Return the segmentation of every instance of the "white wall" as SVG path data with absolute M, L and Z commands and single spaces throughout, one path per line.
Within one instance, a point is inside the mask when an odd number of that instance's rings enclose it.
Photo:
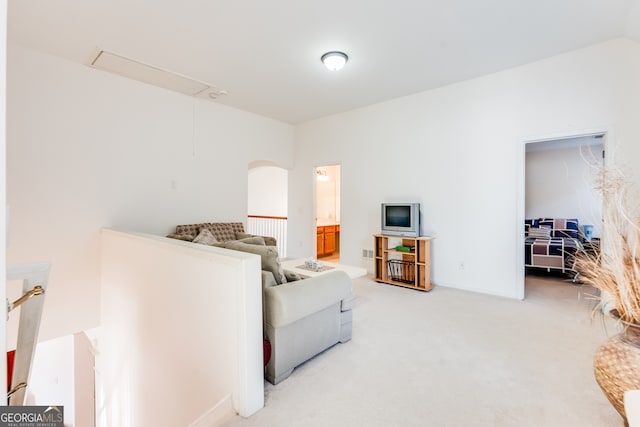
M 207 427 L 216 425 L 233 415 L 233 408 L 245 418 L 264 406 L 262 343 L 262 291 L 260 271 L 260 256 L 143 234 L 103 230 L 101 242 L 101 325 L 98 337 L 98 425 L 106 427 L 177 426 Z
M 118 227 L 165 236 L 177 224 L 211 221 L 245 221 L 247 213 L 247 166 L 259 158 L 291 168 L 293 160 L 293 128 L 289 125 L 204 100 L 199 100 L 10 44 L 8 66 L 7 192 L 11 209 L 9 262 L 50 261 L 52 267 L 41 332 L 41 340 L 98 326 L 99 317 L 99 255 L 98 232 L 101 226 Z
M 260 166 L 249 169 L 248 174 L 248 215 L 268 216 L 287 217 L 288 207 L 288 171 L 283 168 L 272 166 Z
M 578 134 L 585 128 L 606 127 L 612 130 L 610 152 L 616 151 L 615 158 L 634 164 L 640 159 L 640 122 L 636 119 L 640 106 L 640 46 L 628 40 L 619 39 L 498 73 L 302 124 L 296 128 L 296 167 L 290 174 L 290 211 L 295 213 L 290 221 L 289 256 L 307 256 L 313 253 L 314 234 L 312 189 L 313 167 L 339 160 L 342 170 L 341 260 L 349 264 L 373 265 L 361 259 L 362 248 L 373 248 L 372 234 L 379 231 L 380 203 L 384 201 L 416 201 L 422 204 L 424 234 L 435 235 L 432 248 L 433 280 L 435 284 L 518 298 L 522 296 L 521 222 L 524 218 L 524 179 L 519 179 L 524 167 L 524 142 L 559 133 Z
M 26 405 L 57 405 L 64 406 L 64 416 L 65 426 L 75 426 L 80 427 L 87 426 L 87 424 L 77 424 L 75 419 L 76 409 L 75 394 L 74 390 L 76 381 L 74 369 L 74 335 L 69 335 L 41 342 L 37 346 L 32 365 L 32 371 L 30 377 Z M 88 372 L 93 376 L 93 371 Z
M 37 346 L 33 361 L 26 401 L 27 405 L 55 405 L 64 407 L 64 419 L 66 427 L 84 427 L 95 426 L 95 360 L 93 346 L 85 334 L 81 333 L 60 337 L 50 340 L 40 342 Z
M 540 151 L 534 151 L 526 153 L 526 195 L 525 218 L 577 218 L 580 225 L 589 224 L 594 226 L 594 236 L 599 238 L 601 230 L 602 210 L 602 198 L 595 188 L 595 177 L 592 167 L 583 156 L 580 147 L 573 148 L 555 149 Z M 602 159 L 602 146 L 598 146 L 591 149 L 592 154 L 598 159 Z
M 95 350 L 92 342 L 84 331 L 74 334 L 74 351 L 73 355 L 74 365 L 74 384 L 75 408 L 74 419 L 77 427 L 88 427 L 95 426 L 96 419 L 95 404 L 95 393 L 96 389 L 95 374 Z

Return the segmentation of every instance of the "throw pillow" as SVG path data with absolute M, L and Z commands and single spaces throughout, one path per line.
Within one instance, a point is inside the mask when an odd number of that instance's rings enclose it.
M 302 280 L 302 277 L 297 273 L 291 271 L 285 270 L 284 269 L 284 274 L 287 280 L 287 282 L 292 282 Z
M 286 278 L 278 257 L 278 253 L 276 248 L 271 246 L 265 246 L 250 244 L 238 241 L 229 241 L 231 242 L 226 242 L 224 247 L 227 249 L 236 250 L 260 255 L 261 259 L 261 269 L 272 273 L 278 285 L 287 282 Z
M 529 229 L 528 237 L 540 239 L 550 239 L 551 235 L 551 229 L 549 228 L 544 227 L 534 228 L 533 227 Z
M 213 245 L 220 242 L 218 242 L 218 241 L 208 229 L 204 228 L 203 228 L 193 241 L 194 243 L 198 243 L 208 245 Z

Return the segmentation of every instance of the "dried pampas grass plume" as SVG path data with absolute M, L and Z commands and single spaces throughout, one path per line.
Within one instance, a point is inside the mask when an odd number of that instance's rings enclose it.
M 578 271 L 581 281 L 592 286 L 609 295 L 612 299 L 620 319 L 624 322 L 640 325 L 640 261 L 638 252 L 640 244 L 640 218 L 637 206 L 631 203 L 637 198 L 632 196 L 629 184 L 620 170 L 609 168 L 599 168 L 596 189 L 601 192 L 603 201 L 602 245 L 600 253 L 594 255 L 582 254 L 577 257 L 574 268 Z

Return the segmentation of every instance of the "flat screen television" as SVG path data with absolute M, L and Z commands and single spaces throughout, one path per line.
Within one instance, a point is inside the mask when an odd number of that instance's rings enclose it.
M 381 234 L 385 235 L 409 237 L 420 237 L 420 203 L 383 203 L 381 206 Z

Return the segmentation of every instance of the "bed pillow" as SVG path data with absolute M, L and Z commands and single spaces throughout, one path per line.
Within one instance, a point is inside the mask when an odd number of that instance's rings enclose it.
M 551 229 L 546 227 L 539 227 L 537 228 L 530 228 L 529 230 L 528 237 L 540 239 L 550 239 L 551 235 Z
M 538 219 L 525 219 L 525 236 L 529 236 L 528 235 L 530 228 L 538 227 L 539 226 L 538 221 Z

